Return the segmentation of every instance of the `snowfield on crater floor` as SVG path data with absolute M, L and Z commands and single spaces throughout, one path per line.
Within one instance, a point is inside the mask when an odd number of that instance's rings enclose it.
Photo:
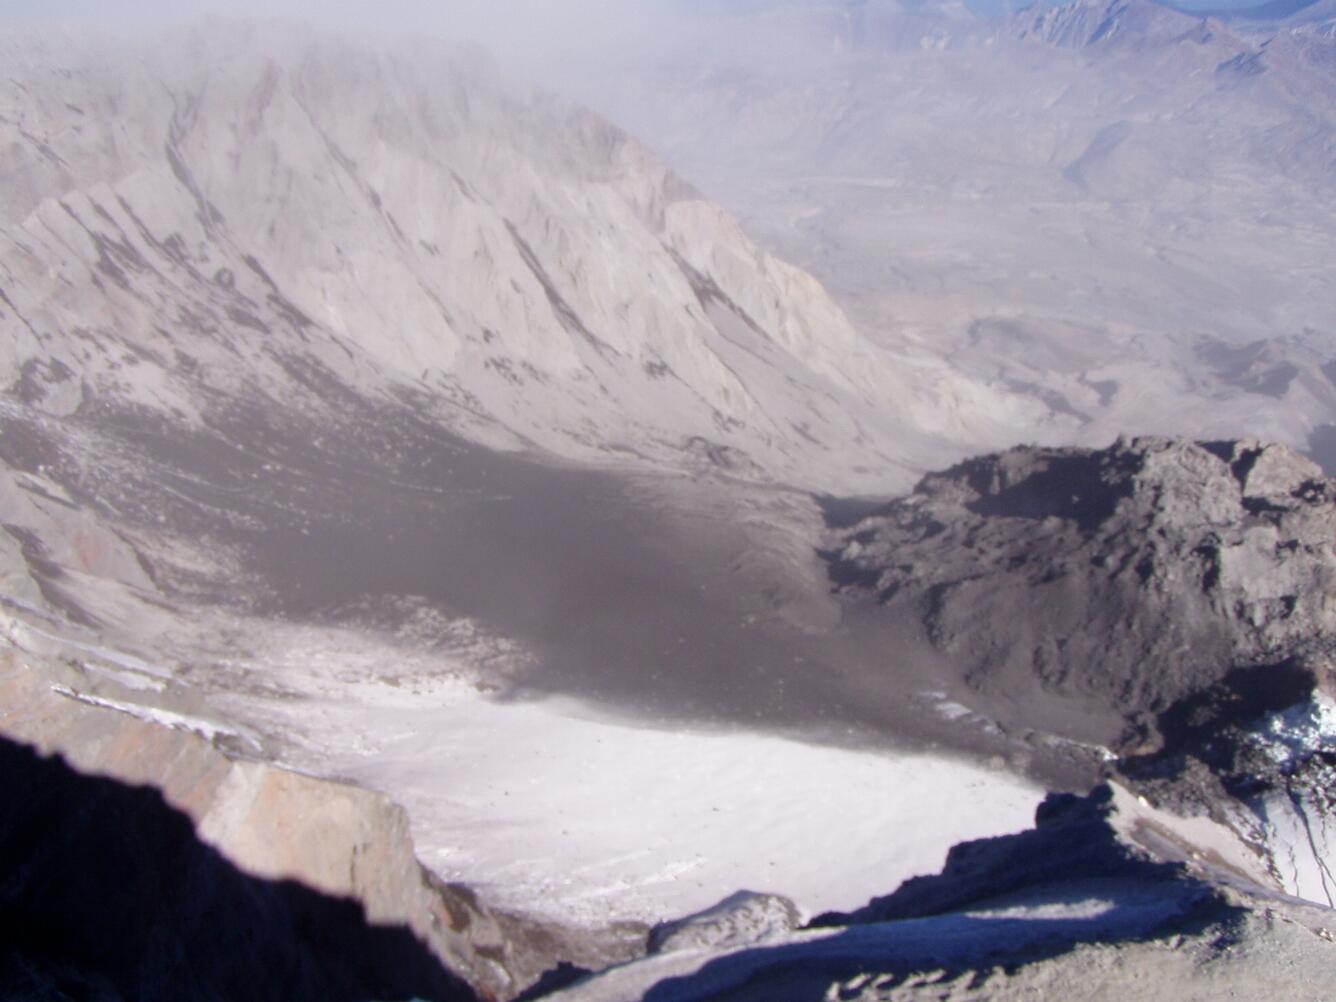
M 407 807 L 419 858 L 445 880 L 467 880 L 493 903 L 576 924 L 601 925 L 617 920 L 660 921 L 705 908 L 739 889 L 782 892 L 809 913 L 861 905 L 873 891 L 940 868 L 948 847 L 962 840 L 1021 830 L 1030 824 L 1043 790 L 1007 772 L 953 757 L 832 747 L 746 730 L 684 730 L 602 713 L 573 699 L 498 700 L 447 668 L 392 679 L 376 675 L 374 655 L 304 631 L 301 644 L 262 665 L 275 697 L 216 695 L 216 704 L 259 732 L 282 737 L 284 764 L 376 788 Z

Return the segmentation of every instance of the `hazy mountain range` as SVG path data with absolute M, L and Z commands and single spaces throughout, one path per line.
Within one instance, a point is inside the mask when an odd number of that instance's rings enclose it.
M 867 337 L 900 351 L 921 346 L 992 387 L 1022 393 L 1071 424 L 1070 437 L 1100 445 L 1122 431 L 1220 436 L 1250 434 L 1295 444 L 1331 463 L 1331 260 L 1336 253 L 1336 221 L 1332 217 L 1334 70 L 1329 18 L 1312 6 L 1293 24 L 1228 21 L 1185 13 L 1145 0 L 1030 8 L 1000 21 L 977 19 L 955 6 L 779 6 L 735 20 L 785 39 L 775 63 L 709 50 L 668 52 L 646 70 L 618 64 L 619 85 L 582 91 L 738 215 L 747 231 L 817 276 Z

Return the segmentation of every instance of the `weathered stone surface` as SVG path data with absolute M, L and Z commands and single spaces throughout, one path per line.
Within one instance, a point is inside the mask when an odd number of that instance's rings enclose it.
M 1111 783 L 1086 796 L 1052 795 L 1040 808 L 1033 828 L 1016 834 L 960 844 L 952 849 L 940 873 L 908 880 L 899 889 L 850 914 L 826 914 L 806 928 L 755 944 L 731 943 L 660 953 L 575 983 L 553 997 L 564 1002 L 617 1002 L 630 998 L 702 1002 L 717 1000 L 832 999 L 884 1002 L 1048 999 L 1079 995 L 1110 1001 L 1133 998 L 1161 1002 L 1201 1002 L 1228 997 L 1262 997 L 1269 992 L 1311 1002 L 1326 998 L 1333 953 L 1330 910 L 1280 896 L 1245 845 L 1232 832 L 1204 818 L 1184 819 L 1157 810 Z

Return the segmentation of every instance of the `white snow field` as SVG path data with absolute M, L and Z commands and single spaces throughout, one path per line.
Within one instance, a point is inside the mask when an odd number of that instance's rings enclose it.
M 288 658 L 280 654 L 262 666 L 271 695 L 219 696 L 219 704 L 246 717 L 248 727 L 287 739 L 279 759 L 300 769 L 341 776 L 382 791 L 407 808 L 421 861 L 447 880 L 466 880 L 494 903 L 578 924 L 601 925 L 617 920 L 659 921 L 697 911 L 740 889 L 784 893 L 808 913 L 851 908 L 917 874 L 937 872 L 949 847 L 959 841 L 1028 828 L 1043 791 L 1005 771 L 937 755 L 852 750 L 741 730 L 691 731 L 611 718 L 570 699 L 502 702 L 460 675 L 417 672 L 392 678 L 378 674 L 376 653 L 352 637 L 301 630 Z

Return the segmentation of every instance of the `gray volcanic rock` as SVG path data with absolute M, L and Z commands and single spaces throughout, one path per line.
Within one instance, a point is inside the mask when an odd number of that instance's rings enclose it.
M 1128 718 L 1166 710 L 1172 703 L 1221 681 L 1232 670 L 1292 663 L 1323 673 L 1336 646 L 1336 556 L 1333 552 L 1336 487 L 1317 467 L 1287 448 L 1247 442 L 1201 444 L 1146 437 L 1099 450 L 1022 448 L 970 461 L 923 479 L 913 493 L 838 534 L 830 571 L 850 603 L 877 602 L 920 623 L 928 642 L 976 693 L 1036 725 L 1083 740 L 1113 743 Z
M 1276 884 L 1292 894 L 1323 903 L 1336 900 L 1330 869 L 1336 835 L 1325 787 L 1336 753 L 1333 683 L 1336 487 L 1314 464 L 1285 447 L 1247 442 L 1200 443 L 1150 438 L 1118 442 L 1103 451 L 1023 448 L 974 460 L 924 478 L 913 493 L 838 534 L 830 570 L 851 610 L 917 630 L 939 668 L 962 683 L 971 709 L 1007 733 L 1051 744 L 1051 735 L 1115 748 L 1114 770 L 1139 793 L 1175 812 L 1220 820 L 1256 849 Z M 1089 766 L 1112 753 L 1088 748 Z

